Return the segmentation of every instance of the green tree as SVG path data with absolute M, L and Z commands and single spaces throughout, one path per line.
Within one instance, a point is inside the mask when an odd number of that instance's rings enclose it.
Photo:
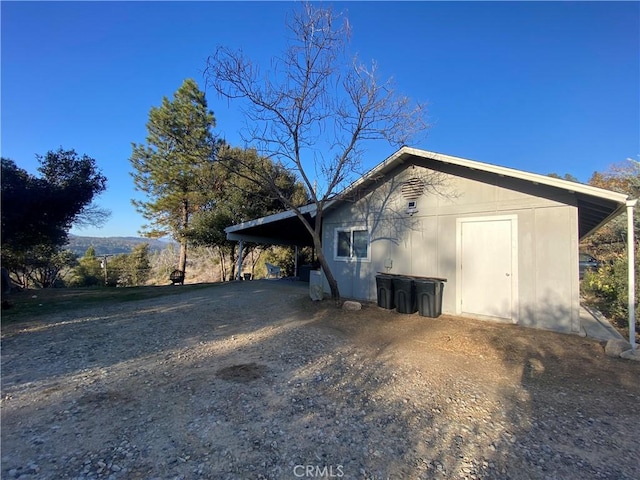
M 104 284 L 103 270 L 101 261 L 96 255 L 95 248 L 91 245 L 86 251 L 83 257 L 78 260 L 78 265 L 73 269 L 69 283 L 72 286 L 95 286 Z
M 410 143 L 413 137 L 425 131 L 424 106 L 397 94 L 391 80 L 380 82 L 375 63 L 368 67 L 345 51 L 350 31 L 348 20 L 340 23 L 341 18 L 329 9 L 319 8 L 305 2 L 301 11 L 296 13 L 289 25 L 294 40 L 282 56 L 274 56 L 269 70 L 262 70 L 241 52 L 220 46 L 209 58 L 205 75 L 209 84 L 227 99 L 244 101 L 247 129 L 241 133 L 246 145 L 251 145 L 264 157 L 273 159 L 303 182 L 316 208 L 315 220 L 309 222 L 296 204 L 287 198 L 270 172 L 254 169 L 255 181 L 269 187 L 273 195 L 295 212 L 313 239 L 315 249 L 336 303 L 340 297 L 338 285 L 322 250 L 321 227 L 324 206 L 362 172 L 360 167 L 365 145 L 372 140 L 384 140 L 396 147 Z M 227 162 L 228 167 L 235 170 L 245 166 L 235 162 Z
M 43 175 L 39 178 L 29 174 L 9 159 L 2 159 L 2 246 L 25 250 L 41 244 L 63 246 L 67 241 L 68 230 L 78 221 L 95 225 L 101 225 L 108 216 L 108 212 L 93 206 L 93 198 L 106 190 L 106 180 L 97 167 L 95 160 L 85 155 L 80 156 L 73 150 L 60 149 L 56 151 L 50 151 L 44 156 L 37 156 L 40 166 L 38 171 Z M 95 216 L 91 217 L 91 212 L 96 212 Z
M 63 270 L 73 267 L 76 262 L 76 257 L 70 250 L 63 250 L 58 247 L 50 245 L 39 245 L 29 250 L 29 251 L 23 258 L 23 267 L 22 271 L 23 277 L 22 284 L 25 288 L 31 286 L 38 288 L 48 288 L 56 286 L 62 286 L 61 274 Z
M 134 247 L 131 253 L 125 254 L 121 254 L 109 257 L 107 261 L 107 285 L 124 287 L 139 286 L 145 285 L 151 274 L 151 266 L 149 244 L 143 243 Z
M 128 254 L 118 254 L 108 258 L 106 270 L 106 285 L 111 287 L 124 286 L 129 286 L 127 282 L 128 278 L 128 272 L 129 268 L 128 263 Z
M 222 282 L 233 279 L 235 268 L 235 263 L 236 253 L 235 246 L 236 242 L 227 240 L 224 229 L 234 224 L 233 218 L 228 212 L 211 208 L 199 212 L 194 218 L 192 224 L 192 228 L 189 235 L 191 240 L 195 245 L 216 247 L 219 255 L 219 264 Z
M 96 206 L 93 202 L 94 198 L 106 189 L 106 177 L 100 172 L 94 159 L 85 155 L 80 156 L 74 151 L 61 148 L 56 151 L 50 151 L 44 156 L 38 156 L 40 177 L 29 174 L 12 160 L 2 158 L 2 193 L 1 200 L 2 230 L 1 234 L 2 248 L 2 263 L 12 274 L 17 282 L 26 288 L 31 280 L 40 286 L 52 286 L 58 274 L 55 266 L 45 266 L 45 255 L 51 255 L 50 262 L 59 263 L 68 257 L 60 250 L 67 243 L 69 230 L 74 225 L 100 225 L 109 217 L 109 212 Z M 50 279 L 55 272 L 55 279 Z
M 625 338 L 628 332 L 628 256 L 626 252 L 610 255 L 602 267 L 595 271 L 587 270 L 581 283 L 581 293 L 588 299 L 594 303 L 597 308 L 621 330 L 625 331 Z M 640 298 L 640 287 L 636 277 L 635 290 L 636 299 Z M 635 271 L 640 273 L 640 258 L 636 256 Z
M 135 206 L 149 222 L 142 234 L 154 238 L 171 234 L 181 247 L 178 268 L 185 272 L 187 259 L 187 235 L 191 217 L 205 201 L 201 179 L 209 176 L 217 148 L 221 142 L 215 139 L 212 132 L 215 122 L 214 115 L 208 108 L 204 93 L 200 91 L 194 79 L 187 79 L 175 93 L 172 100 L 163 97 L 161 107 L 152 107 L 149 113 L 146 144 L 133 144 L 130 161 L 134 169 L 132 174 L 136 189 L 147 194 L 147 201 L 132 200 Z
M 237 259 L 236 242 L 227 240 L 225 230 L 229 226 L 281 211 L 283 207 L 282 201 L 274 195 L 269 186 L 261 182 L 255 171 L 267 172 L 273 178 L 281 192 L 289 202 L 298 206 L 308 203 L 308 196 L 303 185 L 288 171 L 267 158 L 259 156 L 254 149 L 244 149 L 225 146 L 218 151 L 218 158 L 223 160 L 217 162 L 208 181 L 209 200 L 194 217 L 189 236 L 192 242 L 198 245 L 218 247 L 220 258 L 221 276 L 223 280 L 234 279 Z M 247 242 L 244 247 L 243 259 L 257 246 Z M 226 167 L 232 163 L 236 166 L 231 169 Z M 230 263 L 227 277 L 227 262 Z
M 74 150 L 65 150 L 61 148 L 56 151 L 50 151 L 44 156 L 37 156 L 41 165 L 39 171 L 47 182 L 52 185 L 55 191 L 54 199 L 56 211 L 67 212 L 68 226 L 67 233 L 72 224 L 79 227 L 88 226 L 102 226 L 110 216 L 110 210 L 97 206 L 94 202 L 95 197 L 106 190 L 107 178 L 98 170 L 96 160 L 86 155 L 79 156 Z
M 151 267 L 150 262 L 149 243 L 144 243 L 135 246 L 128 258 L 128 268 L 127 272 L 129 285 L 136 286 L 140 286 L 145 284 L 149 278 Z

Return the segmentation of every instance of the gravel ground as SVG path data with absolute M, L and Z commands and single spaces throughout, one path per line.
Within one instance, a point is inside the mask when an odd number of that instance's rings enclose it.
M 640 365 L 604 356 L 602 344 L 585 338 L 445 316 L 435 319 L 386 311 L 371 304 L 356 312 L 339 311 L 328 302 L 312 303 L 304 285 L 281 281 L 258 281 L 227 284 L 155 299 L 39 317 L 36 321 L 2 325 L 2 479 L 280 479 L 313 478 L 378 479 L 638 479 L 640 470 Z

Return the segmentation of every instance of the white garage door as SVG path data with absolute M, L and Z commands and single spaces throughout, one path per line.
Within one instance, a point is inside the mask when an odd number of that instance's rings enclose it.
M 459 311 L 463 313 L 493 317 L 512 321 L 516 320 L 515 308 L 517 263 L 517 234 L 515 217 L 496 217 L 498 218 L 464 219 L 459 220 L 459 286 Z

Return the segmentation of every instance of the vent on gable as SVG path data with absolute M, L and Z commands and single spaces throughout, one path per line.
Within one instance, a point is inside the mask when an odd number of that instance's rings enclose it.
M 412 178 L 403 183 L 402 188 L 402 194 L 405 199 L 409 200 L 413 200 L 419 198 L 423 193 L 425 188 L 424 181 L 419 178 Z

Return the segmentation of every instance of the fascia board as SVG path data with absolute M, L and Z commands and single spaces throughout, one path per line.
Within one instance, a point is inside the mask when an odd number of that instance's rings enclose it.
M 442 154 L 407 147 L 403 147 L 400 151 L 409 154 L 424 158 L 452 164 L 473 169 L 524 180 L 534 183 L 545 185 L 572 192 L 579 193 L 612 201 L 622 205 L 627 203 L 628 195 L 580 183 L 514 169 Z
M 622 205 L 626 203 L 628 196 L 620 193 L 584 184 L 510 168 L 438 153 L 409 147 L 403 147 L 390 156 L 367 173 L 351 184 L 337 196 L 338 199 L 346 196 L 366 183 L 369 179 L 377 177 L 405 162 L 406 156 L 412 156 L 428 160 L 432 160 L 508 177 L 524 180 L 536 184 L 542 184 L 574 193 L 579 193 L 615 202 Z
M 279 221 L 288 218 L 296 216 L 296 212 L 293 210 L 287 210 L 282 212 L 281 212 L 242 223 L 225 228 L 225 233 L 230 233 L 245 229 L 270 223 Z M 303 214 L 308 214 L 314 215 L 316 208 L 315 204 L 309 204 L 299 208 L 299 211 Z
M 239 233 L 229 233 L 228 231 L 226 239 L 232 241 L 242 241 L 275 245 L 296 245 L 296 242 L 289 241 L 280 239 L 275 239 L 271 237 L 265 237 L 253 235 L 247 235 Z

